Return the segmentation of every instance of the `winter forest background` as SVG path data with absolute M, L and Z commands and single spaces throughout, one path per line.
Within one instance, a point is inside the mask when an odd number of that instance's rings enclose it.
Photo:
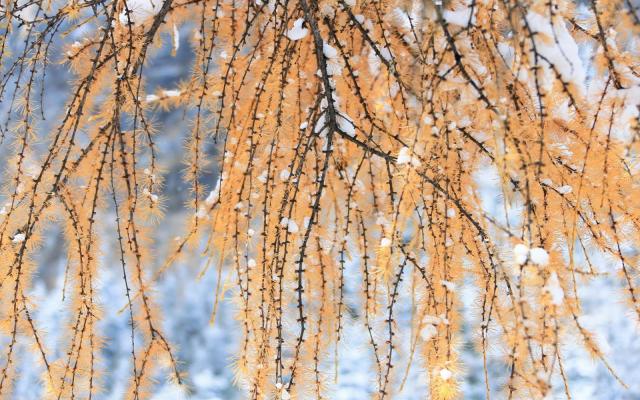
M 227 298 L 219 304 L 215 324 L 210 324 L 217 284 L 227 291 L 235 284 L 228 270 L 218 277 L 214 268 L 199 278 L 206 262 L 196 252 L 167 271 L 152 288 L 162 311 L 164 329 L 170 341 L 176 345 L 179 362 L 186 373 L 191 392 L 188 398 L 196 400 L 238 399 L 244 396 L 234 384 L 231 365 L 238 343 L 238 322 L 234 317 L 234 305 Z M 623 388 L 599 361 L 594 359 L 579 345 L 566 344 L 567 356 L 565 366 L 574 399 L 640 399 L 640 338 L 633 313 L 620 302 L 623 295 L 620 281 L 604 274 L 594 280 L 582 293 L 584 312 L 580 322 L 594 333 L 612 366 L 629 386 L 628 390 Z M 122 398 L 130 361 L 129 322 L 127 312 L 116 312 L 126 305 L 123 301 L 124 288 L 114 239 L 102 243 L 102 262 L 97 293 L 106 313 L 100 324 L 107 344 L 102 349 L 105 389 L 95 398 L 115 400 Z M 190 211 L 185 208 L 187 187 L 183 180 L 184 167 L 181 149 L 189 131 L 187 122 L 194 110 L 157 108 L 153 111 L 153 121 L 162 128 L 155 138 L 166 184 L 162 193 L 165 218 L 157 225 L 155 251 L 158 260 L 165 259 L 170 244 L 183 234 L 181 222 Z M 39 305 L 34 315 L 38 325 L 46 332 L 47 347 L 56 352 L 64 351 L 58 341 L 66 323 L 63 293 L 66 259 L 61 231 L 50 228 L 38 257 L 39 269 L 31 290 Z M 368 337 L 356 321 L 364 317 L 358 311 L 362 306 L 354 302 L 357 296 L 346 297 L 353 303 L 346 304 L 345 333 L 339 349 L 339 378 L 330 390 L 330 398 L 338 400 L 365 399 L 375 390 L 370 354 L 366 350 Z M 147 93 L 174 89 L 189 74 L 193 59 L 190 39 L 194 26 L 187 23 L 178 27 L 177 44 L 165 32 L 162 46 L 153 50 L 153 62 L 146 67 Z M 45 119 L 38 125 L 38 133 L 51 129 L 67 100 L 70 76 L 66 65 L 52 62 L 46 77 L 47 95 L 43 110 Z M 465 366 L 462 390 L 465 399 L 483 399 L 485 392 L 481 360 L 472 345 L 475 334 L 463 323 L 464 340 L 462 356 Z M 35 360 L 21 363 L 13 400 L 36 399 L 41 395 L 41 367 Z M 498 178 L 492 170 L 477 173 L 485 208 L 499 217 L 496 207 L 501 205 Z M 398 399 L 424 399 L 424 382 L 417 378 L 421 368 L 414 365 L 404 380 Z M 506 380 L 508 372 L 500 357 L 503 348 L 491 348 L 489 362 L 495 393 Z M 358 259 L 353 259 L 346 266 L 346 292 L 356 292 L 361 280 Z M 180 396 L 160 374 L 152 400 L 173 400 Z M 474 300 L 472 284 L 459 286 L 463 298 L 461 311 L 466 321 L 476 318 L 469 310 Z M 103 213 L 97 217 L 106 223 L 102 227 L 105 237 L 113 238 L 113 214 Z M 403 339 L 400 346 L 400 376 L 404 375 L 410 343 Z M 218 179 L 215 168 L 201 178 L 211 188 Z M 205 146 L 208 157 L 213 157 L 220 151 L 212 141 Z M 605 257 L 597 261 L 604 271 L 616 269 Z M 398 324 L 409 317 L 410 309 L 399 309 Z M 75 30 L 67 41 L 83 41 L 83 33 Z M 54 43 L 56 53 L 62 60 L 65 47 Z M 23 43 L 16 41 L 9 44 L 16 53 Z M 6 114 L 9 102 L 2 102 L 0 112 Z M 0 152 L 0 161 L 9 156 Z M 581 49 L 584 57 L 588 49 Z

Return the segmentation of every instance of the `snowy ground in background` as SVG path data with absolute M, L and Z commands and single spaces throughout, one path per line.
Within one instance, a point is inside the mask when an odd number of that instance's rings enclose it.
M 229 366 L 236 349 L 238 327 L 229 301 L 221 305 L 215 327 L 209 324 L 216 282 L 215 271 L 210 271 L 201 281 L 196 279 L 200 265 L 177 265 L 155 286 L 155 296 L 165 316 L 164 327 L 170 339 L 178 348 L 177 353 L 192 390 L 190 398 L 195 400 L 236 399 L 244 397 L 232 383 L 232 370 Z M 637 366 L 640 343 L 634 316 L 620 302 L 622 292 L 615 280 L 602 277 L 583 290 L 585 315 L 580 321 L 595 333 L 612 366 L 630 387 L 627 392 L 617 383 L 602 364 L 591 359 L 580 347 L 580 343 L 565 343 L 565 365 L 571 384 L 571 392 L 574 399 L 640 399 L 640 370 Z M 130 335 L 127 312 L 118 315 L 117 310 L 123 306 L 124 288 L 119 268 L 106 267 L 100 279 L 99 297 L 107 312 L 101 326 L 108 342 L 102 353 L 106 392 L 96 399 L 113 400 L 121 399 L 127 377 L 130 373 Z M 340 374 L 338 382 L 332 389 L 329 398 L 339 400 L 366 399 L 375 387 L 368 341 L 361 322 L 350 316 L 345 319 L 345 332 L 340 350 Z M 46 330 L 47 346 L 59 352 L 60 333 L 66 320 L 61 299 L 62 279 L 48 289 L 41 280 L 33 289 L 40 299 L 35 318 L 40 327 Z M 465 399 L 481 399 L 485 398 L 481 357 L 472 349 L 472 332 L 463 326 L 465 341 L 461 351 L 466 370 L 462 386 Z M 40 398 L 39 378 L 41 371 L 34 357 L 32 361 L 23 362 L 13 399 L 27 400 Z M 424 380 L 420 366 L 415 362 L 403 391 L 396 397 L 403 400 L 426 399 Z M 490 365 L 493 384 L 492 391 L 495 398 L 502 398 L 498 387 L 506 378 L 505 367 L 496 359 Z M 172 387 L 160 377 L 154 400 L 171 400 L 179 398 Z M 459 291 L 463 297 L 465 318 L 471 318 L 469 307 L 474 300 L 473 289 L 467 284 Z M 347 267 L 349 276 L 346 282 L 354 282 L 346 289 L 353 293 L 359 280 L 356 264 Z M 410 310 L 398 308 L 399 324 L 409 318 Z M 400 353 L 407 354 L 408 337 L 399 337 Z M 401 376 L 405 372 L 406 357 L 397 364 Z M 559 392 L 553 398 L 563 398 L 562 387 L 558 386 Z M 49 268 L 63 268 L 61 264 Z

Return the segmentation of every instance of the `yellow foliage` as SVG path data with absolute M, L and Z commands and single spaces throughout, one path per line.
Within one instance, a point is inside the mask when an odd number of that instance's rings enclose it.
M 219 281 L 213 302 L 212 323 L 225 293 L 235 309 L 241 337 L 232 367 L 236 382 L 250 398 L 330 398 L 348 317 L 366 330 L 374 363 L 375 399 L 393 398 L 401 389 L 403 362 L 422 370 L 432 399 L 459 399 L 464 367 L 459 357 L 462 319 L 460 286 L 473 282 L 477 322 L 469 322 L 483 359 L 488 397 L 492 394 L 487 362 L 490 348 L 502 348 L 510 376 L 499 397 L 546 398 L 561 377 L 562 345 L 574 336 L 616 376 L 590 332 L 580 325 L 580 285 L 606 270 L 592 261 L 592 254 L 602 253 L 614 261 L 630 308 L 640 317 L 636 255 L 627 255 L 626 246 L 640 244 L 638 79 L 637 14 L 626 0 L 593 1 L 578 15 L 571 1 L 494 2 L 379 0 L 266 1 L 166 0 L 146 6 L 118 0 L 75 2 L 6 2 L 0 24 L 7 28 L 0 42 L 3 73 L 0 100 L 11 108 L 0 130 L 0 154 L 6 154 L 0 197 L 0 339 L 7 344 L 0 356 L 0 398 L 8 397 L 20 362 L 18 339 L 25 337 L 44 367 L 43 386 L 46 398 L 90 397 L 101 391 L 100 349 L 106 346 L 98 326 L 103 311 L 96 288 L 106 242 L 115 247 L 127 292 L 118 308 L 131 320 L 132 352 L 127 398 L 149 398 L 157 371 L 169 371 L 171 383 L 186 393 L 186 382 L 174 347 L 161 328 L 162 311 L 155 305 L 154 283 L 173 266 L 192 257 L 207 259 L 202 274 L 215 273 Z M 64 335 L 65 354 L 56 360 L 43 343 L 43 333 L 31 316 L 38 302 L 28 294 L 46 229 L 53 224 L 63 229 L 67 259 L 65 292 L 69 314 Z M 156 141 L 170 133 L 153 119 L 157 110 L 184 109 L 189 131 L 179 152 L 184 155 L 184 180 L 191 187 L 183 227 L 165 258 L 153 249 L 167 216 L 162 178 L 169 164 L 158 156 Z M 174 87 L 147 89 L 146 73 L 164 47 L 161 38 L 171 40 L 173 52 L 187 40 L 194 57 L 189 76 Z M 41 121 L 39 84 L 51 62 L 63 64 L 73 73 L 64 110 L 45 133 Z M 361 280 L 355 300 L 344 282 L 351 268 Z M 398 322 L 399 309 L 409 303 L 413 314 L 409 327 Z M 586 44 L 594 49 L 593 60 L 584 61 L 577 50 Z M 487 189 L 498 195 L 495 210 L 486 201 Z M 19 40 L 24 50 L 8 49 L 7 40 Z M 220 151 L 216 160 L 206 150 L 213 142 Z M 112 238 L 102 234 L 104 226 L 116 232 Z M 52 55 L 51 41 L 63 51 Z

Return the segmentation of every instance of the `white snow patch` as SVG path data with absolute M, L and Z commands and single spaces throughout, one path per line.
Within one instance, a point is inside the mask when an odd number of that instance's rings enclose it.
M 475 22 L 475 15 L 472 16 L 472 9 L 467 7 L 461 9 L 452 11 L 447 9 L 443 14 L 443 18 L 447 23 L 463 27 L 468 27 L 470 20 L 473 25 Z
M 445 368 L 444 368 L 440 370 L 439 374 L 441 379 L 445 381 L 449 380 L 452 376 L 453 375 L 452 372 Z
M 156 15 L 160 10 L 163 4 L 161 0 L 127 0 L 126 3 L 129 10 L 129 18 L 127 18 L 126 9 L 125 9 L 120 13 L 119 18 L 120 23 L 124 25 L 128 24 L 129 19 L 133 25 L 141 24 L 148 19 Z
M 425 341 L 427 341 L 431 339 L 436 336 L 437 336 L 437 329 L 434 325 L 430 324 L 428 324 L 422 328 L 420 332 L 420 334 L 421 338 Z
M 164 90 L 162 91 L 162 95 L 166 97 L 175 97 L 180 96 L 181 92 L 182 91 L 178 90 L 172 89 L 174 90 Z
M 288 30 L 286 34 L 289 39 L 293 41 L 301 40 L 308 35 L 308 29 L 303 27 L 304 19 L 299 17 L 294 23 L 292 29 Z
M 220 194 L 220 190 L 221 180 L 222 179 L 218 178 L 215 188 L 211 191 L 205 201 L 206 204 L 211 205 L 215 203 L 218 199 Z
M 337 119 L 339 129 L 348 136 L 355 137 L 356 131 L 355 133 L 355 128 L 354 124 L 351 119 L 351 118 L 345 115 L 339 115 Z
M 569 185 L 564 185 L 557 188 L 556 189 L 560 194 L 565 195 L 563 194 L 568 194 L 572 192 L 572 187 Z
M 207 218 L 208 217 L 207 212 L 207 210 L 202 206 L 200 206 L 196 214 L 196 218 L 199 219 Z
M 537 248 L 532 248 L 529 252 L 530 258 L 533 264 L 539 265 L 540 266 L 544 266 L 548 265 L 549 260 L 549 256 L 546 250 L 542 248 L 536 247 Z
M 174 25 L 173 23 L 173 50 L 174 54 L 179 50 L 180 42 L 180 33 L 178 28 L 175 23 Z
M 329 59 L 333 59 L 337 57 L 338 53 L 337 50 L 326 42 L 324 42 L 323 45 L 323 53 L 325 57 Z
M 296 222 L 286 217 L 283 217 L 280 223 L 282 227 L 286 227 L 289 233 L 297 233 L 299 230 L 298 226 Z
M 262 183 L 266 183 L 268 178 L 268 174 L 267 170 L 264 170 L 257 178 L 258 181 Z
M 18 233 L 14 235 L 12 241 L 14 243 L 20 243 L 25 241 L 26 237 L 27 236 L 23 233 Z
M 284 169 L 280 172 L 279 176 L 281 181 L 286 181 L 289 179 L 290 175 L 290 171 L 288 169 Z
M 419 158 L 413 155 L 408 147 L 403 147 L 398 154 L 396 163 L 399 165 L 411 164 L 416 168 L 421 165 Z
M 527 261 L 529 254 L 529 250 L 528 246 L 525 245 L 520 243 L 520 244 L 515 245 L 513 250 L 514 260 L 518 265 L 522 265 L 523 264 Z

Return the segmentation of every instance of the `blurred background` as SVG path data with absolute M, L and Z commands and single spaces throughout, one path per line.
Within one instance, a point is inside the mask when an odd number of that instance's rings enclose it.
M 177 348 L 177 354 L 191 391 L 189 398 L 200 400 L 235 399 L 244 397 L 242 390 L 234 385 L 231 365 L 239 337 L 233 306 L 228 299 L 221 303 L 215 325 L 209 323 L 217 284 L 215 267 L 200 280 L 196 277 L 205 264 L 195 253 L 186 261 L 173 266 L 154 286 L 155 298 L 164 316 L 164 329 L 169 339 Z M 584 289 L 584 326 L 592 330 L 611 364 L 630 388 L 626 390 L 619 385 L 603 365 L 584 352 L 580 343 L 566 343 L 565 370 L 572 385 L 570 389 L 574 399 L 640 399 L 640 341 L 633 317 L 623 305 L 614 266 L 607 267 L 607 260 L 601 258 L 599 265 L 613 273 L 598 279 Z M 102 350 L 103 390 L 98 399 L 122 400 L 130 372 L 130 333 L 128 313 L 117 313 L 124 305 L 125 289 L 116 255 L 113 226 L 102 226 L 103 259 L 98 291 L 105 314 L 100 326 L 106 341 Z M 153 120 L 159 128 L 156 138 L 161 166 L 166 171 L 163 198 L 166 215 L 156 230 L 156 263 L 161 263 L 167 252 L 168 244 L 181 234 L 182 223 L 191 212 L 184 207 L 188 191 L 183 182 L 182 145 L 189 132 L 190 110 L 163 110 L 159 108 L 153 112 Z M 60 226 L 50 225 L 46 241 L 38 253 L 39 273 L 30 290 L 38 301 L 35 317 L 37 326 L 46 331 L 45 342 L 55 358 L 61 356 L 61 339 L 67 320 L 62 294 L 66 256 Z M 358 297 L 346 295 L 349 300 L 344 339 L 339 350 L 339 373 L 330 389 L 329 399 L 367 399 L 375 389 L 372 358 L 360 319 Z M 155 50 L 146 69 L 147 94 L 160 89 L 173 89 L 190 74 L 192 59 L 190 43 L 193 27 L 184 24 L 180 29 L 180 46 L 175 56 L 171 56 L 172 38 L 165 34 L 163 46 Z M 68 98 L 70 74 L 61 59 L 53 61 L 46 76 L 45 119 L 39 125 L 39 133 L 43 135 L 55 124 Z M 478 334 L 464 325 L 460 350 L 466 369 L 461 383 L 465 399 L 484 399 L 485 395 L 482 361 L 473 344 Z M 14 400 L 40 399 L 42 387 L 39 378 L 42 371 L 29 351 L 22 351 Z M 425 399 L 424 374 L 416 361 L 407 376 L 397 399 Z M 500 346 L 491 349 L 490 368 L 494 398 L 503 398 L 499 392 L 508 375 Z M 485 205 L 489 210 L 500 205 L 497 177 L 488 173 L 478 177 L 486 181 Z M 180 398 L 175 388 L 159 373 L 153 400 Z M 473 321 L 474 293 L 471 283 L 462 283 L 463 311 L 467 322 Z M 347 293 L 359 292 L 359 267 L 357 260 L 347 267 Z M 408 360 L 409 338 L 402 338 L 396 385 L 401 385 Z M 202 180 L 210 187 L 216 181 L 215 166 Z M 7 117 L 10 102 L 3 100 L 0 106 L 3 124 Z M 409 320 L 411 309 L 400 309 L 399 323 Z M 5 166 L 7 146 L 0 146 L 0 165 Z M 83 31 L 75 31 L 67 41 L 82 40 Z M 562 383 L 558 381 L 556 398 L 564 398 Z M 216 146 L 211 141 L 206 150 L 210 156 L 216 153 Z M 21 43 L 17 40 L 8 44 L 17 50 Z M 63 54 L 61 46 L 51 54 Z M 107 214 L 102 221 L 114 221 Z

